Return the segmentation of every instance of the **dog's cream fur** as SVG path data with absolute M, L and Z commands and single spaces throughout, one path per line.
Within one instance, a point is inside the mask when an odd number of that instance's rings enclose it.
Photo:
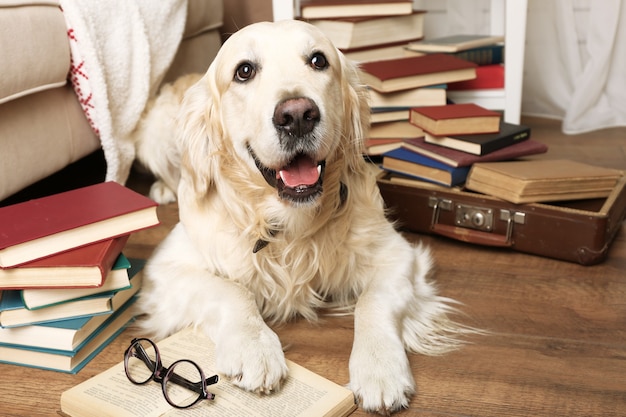
M 319 307 L 354 308 L 355 326 L 353 348 L 350 359 L 350 385 L 363 409 L 387 413 L 407 406 L 415 387 L 406 351 L 437 355 L 456 347 L 461 328 L 447 318 L 450 300 L 440 297 L 428 279 L 432 264 L 428 249 L 408 243 L 386 218 L 374 176 L 361 156 L 369 112 L 365 91 L 359 83 L 357 71 L 316 28 L 299 21 L 252 24 L 230 37 L 203 78 L 186 93 L 181 113 L 182 172 L 178 192 L 181 221 L 156 251 L 146 268 L 146 281 L 138 304 L 145 315 L 142 326 L 161 338 L 185 326 L 197 326 L 215 341 L 218 372 L 233 378 L 236 384 L 247 390 L 267 393 L 279 387 L 287 372 L 280 340 L 265 322 L 283 322 L 299 315 L 314 321 Z M 280 198 L 277 190 L 266 181 L 254 161 L 276 171 L 289 163 L 295 153 L 282 143 L 295 138 L 282 136 L 272 121 L 276 106 L 287 98 L 307 97 L 319 107 L 320 119 L 306 139 L 306 152 L 318 161 L 326 160 L 322 193 L 307 200 Z M 260 241 L 268 245 L 253 253 Z
M 136 151 L 136 159 L 146 169 L 156 177 L 156 181 L 152 185 L 150 191 L 150 197 L 158 203 L 163 204 L 176 201 L 176 193 L 180 177 L 181 151 L 175 138 L 176 126 L 176 115 L 181 105 L 185 92 L 203 76 L 193 73 L 178 78 L 175 82 L 163 85 L 157 96 L 149 101 L 136 128 L 131 135 Z

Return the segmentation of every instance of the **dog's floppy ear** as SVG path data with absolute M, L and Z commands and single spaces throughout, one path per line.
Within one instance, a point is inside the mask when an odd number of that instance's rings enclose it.
M 344 112 L 346 119 L 343 145 L 352 149 L 346 149 L 344 153 L 347 159 L 347 164 L 351 169 L 355 169 L 362 161 L 362 156 L 365 149 L 364 145 L 364 141 L 369 133 L 370 119 L 369 95 L 365 87 L 360 80 L 358 67 L 353 62 L 349 60 L 340 52 L 339 53 L 343 74 L 342 81 L 342 86 L 344 101 Z
M 179 144 L 182 156 L 181 176 L 191 181 L 196 193 L 203 194 L 211 187 L 215 173 L 216 168 L 212 162 L 213 157 L 219 148 L 222 135 L 221 119 L 218 111 L 220 98 L 215 81 L 215 66 L 211 65 L 206 74 L 186 92 L 179 112 L 177 122 L 179 138 Z

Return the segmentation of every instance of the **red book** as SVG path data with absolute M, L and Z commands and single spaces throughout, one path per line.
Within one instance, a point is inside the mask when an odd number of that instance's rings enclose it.
M 547 152 L 548 148 L 545 144 L 529 139 L 519 142 L 513 144 L 482 156 L 428 143 L 423 138 L 405 139 L 400 146 L 415 152 L 439 161 L 445 164 L 455 167 L 469 166 L 479 162 L 494 162 L 511 160 L 525 156 L 540 154 Z
M 493 89 L 503 89 L 505 80 L 505 70 L 503 65 L 497 64 L 495 65 L 487 65 L 476 67 L 477 75 L 475 79 L 451 83 L 447 86 L 449 91 L 463 91 L 470 90 Z
M 58 253 L 115 237 L 122 236 L 138 230 L 154 226 L 159 223 L 156 211 L 157 203 L 115 182 L 106 182 L 5 207 L 0 209 L 0 268 L 12 267 Z
M 457 104 L 438 106 L 419 107 L 411 109 L 410 114 L 410 122 L 427 132 L 435 136 L 477 134 L 498 133 L 500 126 L 501 113 L 489 110 L 472 103 L 466 104 Z
M 410 0 L 300 0 L 300 9 L 302 18 L 310 19 L 350 17 L 371 16 L 383 16 L 411 14 L 413 10 L 413 2 Z
M 105 278 L 110 271 L 125 245 L 129 235 L 119 237 L 92 244 L 34 261 L 23 264 L 19 267 L 0 269 L 0 288 L 4 289 L 45 288 L 72 288 L 99 287 L 103 285 Z
M 361 64 L 361 73 L 362 81 L 373 89 L 382 92 L 391 92 L 432 85 L 445 84 L 452 82 L 472 79 L 476 77 L 476 64 L 447 54 L 430 54 L 421 56 L 416 56 L 380 61 L 365 62 Z

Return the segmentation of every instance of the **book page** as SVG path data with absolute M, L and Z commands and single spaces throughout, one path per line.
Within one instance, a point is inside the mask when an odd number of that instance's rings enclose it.
M 123 417 L 189 416 L 191 417 L 209 415 L 223 417 L 260 416 L 284 417 L 343 416 L 347 415 L 355 408 L 353 395 L 349 390 L 289 361 L 289 375 L 280 390 L 269 395 L 260 395 L 245 391 L 235 386 L 225 376 L 216 384 L 208 387 L 208 391 L 216 394 L 215 400 L 205 400 L 188 409 L 179 410 L 170 406 L 163 397 L 160 384 L 152 381 L 144 385 L 134 385 L 126 378 L 123 362 L 63 393 L 61 400 L 62 411 L 70 416 L 77 417 L 92 415 L 94 409 L 100 410 L 97 415 Z M 205 336 L 192 330 L 184 330 L 179 333 L 158 343 L 163 365 L 167 367 L 176 360 L 184 358 L 196 362 L 203 370 L 207 378 L 214 374 L 214 344 Z

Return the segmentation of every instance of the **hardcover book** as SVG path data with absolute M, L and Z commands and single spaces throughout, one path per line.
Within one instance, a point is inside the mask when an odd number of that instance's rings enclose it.
M 370 97 L 370 105 L 372 109 L 392 107 L 410 107 L 446 105 L 446 85 L 440 85 L 411 89 L 388 93 L 381 93 L 372 89 L 368 89 Z
M 384 16 L 354 17 L 335 19 L 328 19 L 310 20 L 309 23 L 317 27 L 326 34 L 336 47 L 343 50 L 402 42 L 407 43 L 423 36 L 424 11 L 416 11 L 408 15 Z
M 624 171 L 595 166 L 579 162 L 567 160 L 531 160 L 527 161 L 496 162 L 475 164 L 472 168 L 465 187 L 471 190 L 506 200 L 517 204 L 521 203 L 544 202 L 598 198 L 606 197 L 610 194 L 624 174 Z
M 375 108 L 371 108 L 370 120 L 371 124 L 400 121 L 408 121 L 410 108 L 406 107 L 379 107 Z
M 78 350 L 74 352 L 41 348 L 0 345 L 0 362 L 74 374 L 78 372 L 119 334 L 133 318 L 133 312 L 130 307 L 134 301 L 134 297 L 115 313 L 105 316 L 106 320 L 81 346 Z
M 131 289 L 115 291 L 83 298 L 78 300 L 70 301 L 43 308 L 32 310 L 26 309 L 19 290 L 4 290 L 0 295 L 0 327 L 16 327 L 50 322 L 64 319 L 84 317 L 97 314 L 106 314 L 112 312 L 124 301 L 128 299 L 128 294 L 135 294 L 141 286 L 141 274 L 131 278 Z
M 433 144 L 458 150 L 476 155 L 485 155 L 495 151 L 512 145 L 519 142 L 526 140 L 530 137 L 530 128 L 523 125 L 512 124 L 500 121 L 500 133 L 447 136 L 435 136 L 425 132 L 424 136 L 427 143 Z
M 399 143 L 397 147 L 403 147 L 412 151 L 454 167 L 469 166 L 481 162 L 488 162 L 507 161 L 526 156 L 541 154 L 547 152 L 548 148 L 545 144 L 530 139 L 522 141 L 506 147 L 484 155 L 475 155 L 454 149 L 427 143 L 424 138 L 416 138 L 412 139 L 407 139 Z
M 369 138 L 375 139 L 382 138 L 388 139 L 389 138 L 396 138 L 400 139 L 405 138 L 412 138 L 424 136 L 424 131 L 418 127 L 412 124 L 408 121 L 396 121 L 381 123 L 377 123 L 372 125 L 369 132 Z
M 344 417 L 352 413 L 356 407 L 354 396 L 350 390 L 315 373 L 287 359 L 289 371 L 287 379 L 278 390 L 269 395 L 261 395 L 243 390 L 233 385 L 228 378 L 220 378 L 217 384 L 209 386 L 209 391 L 216 395 L 214 400 L 201 401 L 190 410 L 183 411 L 194 415 L 235 416 L 270 415 L 274 417 Z M 61 398 L 61 412 L 70 417 L 92 417 L 94 409 L 100 410 L 103 415 L 122 417 L 137 417 L 145 415 L 143 411 L 147 408 L 153 410 L 153 415 L 163 416 L 180 415 L 180 410 L 175 409 L 167 403 L 162 394 L 160 384 L 152 383 L 139 386 L 128 381 L 124 369 L 124 363 L 120 362 L 108 370 L 93 377 L 62 393 Z M 212 341 L 202 333 L 187 328 L 157 343 L 161 355 L 166 358 L 185 358 L 196 362 L 207 376 L 215 374 L 215 347 Z
M 417 56 L 380 61 L 365 62 L 361 64 L 361 75 L 363 83 L 380 92 L 390 92 L 408 89 L 472 79 L 476 77 L 476 64 L 445 54 L 428 54 L 430 55 Z
M 101 314 L 71 319 L 56 320 L 51 322 L 10 328 L 0 328 L 0 345 L 15 347 L 26 347 L 58 351 L 64 351 L 68 353 L 77 353 L 94 335 L 110 322 L 111 315 L 128 305 L 128 301 L 132 299 L 138 291 L 138 287 L 127 291 L 121 291 L 113 312 L 109 314 Z M 140 273 L 146 261 L 133 259 L 133 265 L 129 272 L 132 277 Z M 136 286 L 141 282 L 135 282 Z
M 301 17 L 307 19 L 335 18 L 346 17 L 377 16 L 384 16 L 410 14 L 413 12 L 413 3 L 409 0 L 300 0 L 300 7 Z
M 505 73 L 504 65 L 496 64 L 494 65 L 485 65 L 477 67 L 477 75 L 475 79 L 451 83 L 447 86 L 449 91 L 485 90 L 494 89 L 504 89 Z
M 157 225 L 158 221 L 156 211 L 157 203 L 115 182 L 106 182 L 0 208 L 0 267 L 11 267 L 85 245 L 128 234 L 135 231 Z
M 111 270 L 107 275 L 103 285 L 98 287 L 80 288 L 54 288 L 46 289 L 34 288 L 21 290 L 21 297 L 27 309 L 32 310 L 86 297 L 118 290 L 125 289 L 130 287 L 129 269 L 131 265 L 128 259 L 121 253 L 117 259 Z
M 422 52 L 446 52 L 451 53 L 484 46 L 496 44 L 504 42 L 504 36 L 480 35 L 458 34 L 459 35 L 454 35 L 425 40 L 411 43 L 407 47 L 410 49 Z
M 417 178 L 449 187 L 458 185 L 464 183 L 468 174 L 470 167 L 454 167 L 447 165 L 435 160 L 403 148 L 398 148 L 383 154 L 383 159 L 382 168 L 389 171 L 412 176 Z
M 497 112 L 486 109 L 478 105 L 471 103 L 464 104 L 452 104 L 440 106 L 434 106 L 418 107 L 411 109 L 410 116 L 410 122 L 421 128 L 426 132 L 436 136 L 451 135 L 461 135 L 491 133 L 495 133 L 499 132 L 500 126 L 501 114 Z
M 105 279 L 112 269 L 127 241 L 129 235 L 119 237 L 92 244 L 34 261 L 29 262 L 15 268 L 0 269 L 0 288 L 7 289 L 42 288 L 73 288 L 102 286 Z

